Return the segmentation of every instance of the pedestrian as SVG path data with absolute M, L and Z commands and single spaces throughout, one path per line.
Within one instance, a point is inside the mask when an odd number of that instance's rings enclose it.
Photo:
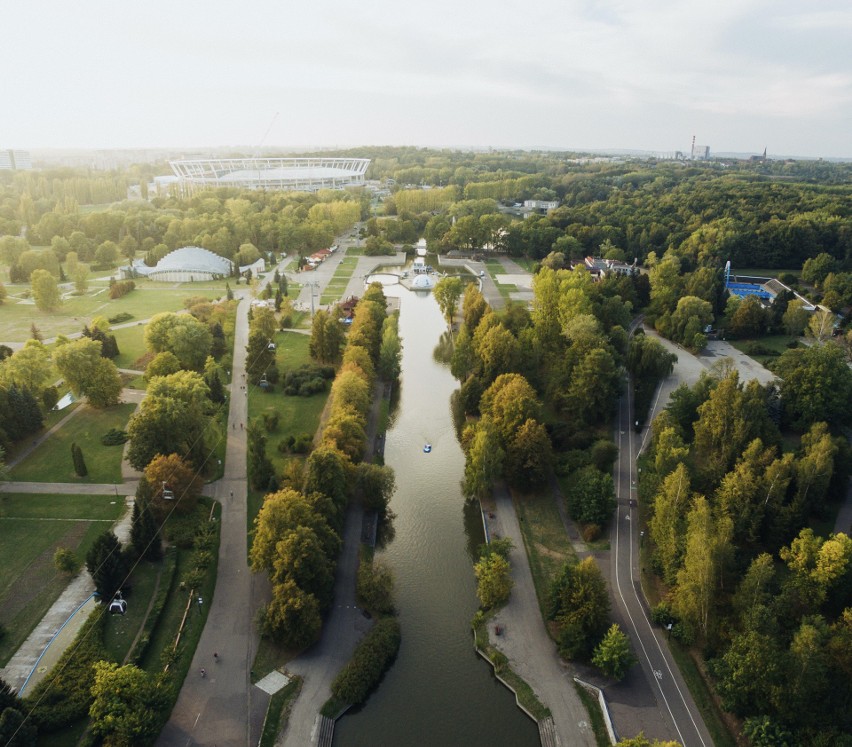
M 214 651 L 213 655 L 214 661 L 218 663 L 219 659 L 219 657 L 218 653 Z
M 241 429 L 242 431 L 244 428 L 244 424 L 242 423 L 240 423 Z
M 201 668 L 200 671 L 201 677 L 204 678 L 206 677 L 206 670 L 203 668 Z

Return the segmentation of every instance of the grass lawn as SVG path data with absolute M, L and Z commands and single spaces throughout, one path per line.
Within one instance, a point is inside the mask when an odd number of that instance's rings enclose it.
M 53 554 L 59 546 L 71 549 L 81 561 L 96 537 L 111 526 L 125 510 L 124 499 L 108 496 L 33 494 L 11 494 L 0 494 L 0 621 L 6 629 L 6 635 L 0 642 L 0 664 L 5 664 L 66 586 L 69 579 L 53 567 Z
M 117 367 L 122 368 L 137 368 L 136 361 L 146 353 L 144 341 L 145 324 L 138 324 L 133 326 L 116 329 L 111 331 L 110 334 L 114 335 L 120 352 L 118 356 L 113 360 Z
M 101 411 L 87 406 L 78 412 L 60 429 L 52 434 L 26 459 L 11 470 L 11 479 L 20 481 L 49 482 L 110 483 L 121 482 L 121 462 L 123 446 L 103 446 L 100 442 L 100 437 L 112 428 L 123 429 L 136 405 L 131 403 L 117 405 Z M 86 477 L 78 477 L 74 474 L 70 447 L 75 441 L 82 450 L 89 473 Z
M 551 581 L 565 562 L 576 558 L 561 520 L 552 492 L 546 491 L 539 494 L 513 495 L 514 504 L 517 512 L 543 619 L 546 619 L 545 608 Z
M 70 296 L 64 299 L 59 309 L 53 312 L 40 312 L 33 303 L 17 302 L 13 296 L 24 290 L 24 285 L 8 288 L 10 298 L 0 306 L 0 325 L 5 340 L 20 342 L 26 341 L 30 336 L 31 323 L 35 323 L 44 337 L 49 338 L 57 335 L 76 333 L 95 316 L 110 317 L 122 312 L 128 313 L 140 321 L 162 311 L 176 311 L 182 309 L 184 298 L 199 295 L 215 298 L 224 295 L 224 283 L 220 281 L 213 283 L 191 283 L 175 284 L 151 283 L 139 280 L 137 289 L 117 300 L 109 300 L 106 285 L 92 282 L 88 292 L 82 296 Z
M 145 619 L 148 606 L 157 585 L 157 577 L 163 562 L 157 563 L 142 561 L 134 568 L 130 581 L 131 591 L 125 595 L 128 605 L 125 615 L 112 615 L 108 618 L 104 633 L 104 645 L 112 660 L 119 662 L 123 661 Z
M 177 568 L 172 580 L 169 594 L 139 666 L 154 675 L 162 672 L 165 659 L 173 661 L 170 669 L 176 696 L 188 671 L 213 599 L 217 572 L 218 534 L 216 544 L 212 550 L 214 561 L 207 569 L 201 586 L 193 597 L 193 602 L 181 642 L 178 647 L 176 656 L 171 656 L 175 639 L 189 599 L 189 590 L 181 587 L 182 579 L 192 567 L 192 549 L 178 548 Z M 202 497 L 192 519 L 180 519 L 184 524 L 205 523 L 210 513 L 211 499 Z M 222 512 L 218 504 L 214 511 L 214 519 L 218 527 Z M 198 594 L 206 601 L 200 609 L 194 602 Z
M 337 266 L 331 280 L 320 298 L 320 304 L 325 305 L 330 303 L 334 303 L 340 299 L 345 291 L 357 265 L 357 258 L 353 257 L 344 257 Z
M 788 344 L 797 339 L 788 335 L 770 335 L 752 340 L 746 339 L 729 341 L 736 349 L 748 355 L 765 366 L 767 362 L 772 360 L 783 354 L 788 349 Z M 761 353 L 756 351 L 762 349 L 770 352 L 774 354 Z
M 763 268 L 746 268 L 732 267 L 731 271 L 731 275 L 776 278 L 785 273 L 793 274 L 797 277 L 801 275 L 801 268 L 793 269 Z
M 288 460 L 301 457 L 279 452 L 278 444 L 291 435 L 297 437 L 303 433 L 314 434 L 319 426 L 320 417 L 327 399 L 328 391 L 308 397 L 284 396 L 280 382 L 270 394 L 250 384 L 248 402 L 248 416 L 250 420 L 258 419 L 265 413 L 279 412 L 280 416 L 279 427 L 275 432 L 265 434 L 267 439 L 267 452 L 277 472 L 281 471 Z M 276 360 L 282 376 L 289 371 L 311 362 L 309 351 L 310 336 L 298 333 L 284 331 L 276 334 L 275 340 L 277 345 Z M 263 492 L 249 491 L 248 529 L 252 527 L 254 518 L 262 503 Z

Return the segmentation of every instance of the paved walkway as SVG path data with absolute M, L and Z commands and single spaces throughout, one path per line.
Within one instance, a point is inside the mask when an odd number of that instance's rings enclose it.
M 559 742 L 564 747 L 579 745 L 594 747 L 596 743 L 587 712 L 575 691 L 572 679 L 574 671 L 561 661 L 555 646 L 544 626 L 519 524 L 512 500 L 505 486 L 501 484 L 494 491 L 494 518 L 488 517 L 488 525 L 491 536 L 509 537 L 515 545 L 509 556 L 514 584 L 509 601 L 495 616 L 492 626 L 501 625 L 502 635 L 491 635 L 491 643 L 506 655 L 513 670 L 529 684 L 543 703 L 551 710 Z
M 251 670 L 259 639 L 253 619 L 262 585 L 254 578 L 248 567 L 246 538 L 247 524 L 246 434 L 244 429 L 233 426 L 247 421 L 247 392 L 242 389 L 248 333 L 248 301 L 243 299 L 238 308 L 235 335 L 225 471 L 222 479 L 208 487 L 207 493 L 222 503 L 221 530 L 217 582 L 208 617 L 190 669 L 170 718 L 157 742 L 161 746 L 182 745 L 256 745 L 270 697 L 251 683 Z M 209 673 L 204 680 L 197 674 L 203 666 Z M 218 651 L 221 661 L 214 663 L 212 653 Z

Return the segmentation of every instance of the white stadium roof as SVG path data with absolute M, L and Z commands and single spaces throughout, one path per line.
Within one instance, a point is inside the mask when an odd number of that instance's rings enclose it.
M 236 187 L 248 189 L 267 189 L 312 191 L 364 185 L 364 176 L 371 159 L 347 158 L 245 158 L 241 159 L 201 159 L 173 161 L 169 162 L 175 174 L 188 190 L 207 187 Z
M 229 275 L 232 267 L 231 261 L 204 248 L 192 246 L 177 249 L 164 256 L 157 264 L 155 271 L 176 270 L 196 271 L 217 274 Z

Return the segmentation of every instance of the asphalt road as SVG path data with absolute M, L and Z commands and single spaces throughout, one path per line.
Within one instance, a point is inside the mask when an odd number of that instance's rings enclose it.
M 671 655 L 664 637 L 666 632 L 651 624 L 641 591 L 639 565 L 639 525 L 636 461 L 649 429 L 645 427 L 640 434 L 635 433 L 631 418 L 632 403 L 629 386 L 628 393 L 620 399 L 617 428 L 615 436 L 620 451 L 614 474 L 616 485 L 617 511 L 610 535 L 612 551 L 611 581 L 617 606 L 646 679 L 651 687 L 660 716 L 657 729 L 647 729 L 647 735 L 663 739 L 676 739 L 686 747 L 712 747 L 712 739 Z M 671 392 L 682 382 L 693 383 L 704 369 L 702 362 L 681 349 L 674 349 L 679 358 L 674 371 L 662 384 L 648 419 L 649 424 L 660 407 L 665 405 Z M 666 347 L 674 347 L 665 341 Z

